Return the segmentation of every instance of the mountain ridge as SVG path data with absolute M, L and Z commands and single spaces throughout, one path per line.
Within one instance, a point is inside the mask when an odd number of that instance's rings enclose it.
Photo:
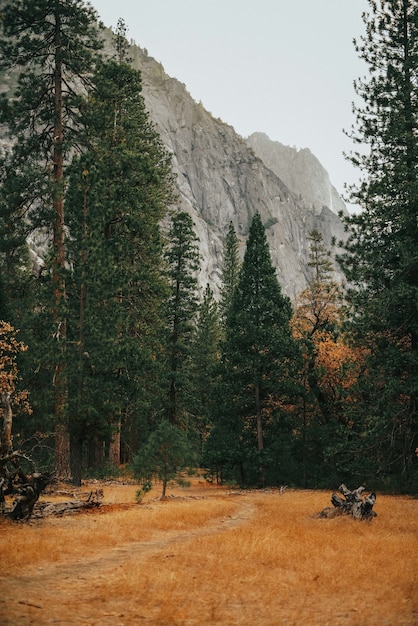
M 224 238 L 232 220 L 243 250 L 252 216 L 258 211 L 265 225 L 273 264 L 284 292 L 293 299 L 307 285 L 309 248 L 307 237 L 313 228 L 321 232 L 325 245 L 331 250 L 333 240 L 343 240 L 345 236 L 343 223 L 336 211 L 347 213 L 344 203 L 330 183 L 326 170 L 313 155 L 308 164 L 297 166 L 302 177 L 308 171 L 317 172 L 309 184 L 297 185 L 288 174 L 292 165 L 287 164 L 281 176 L 274 159 L 269 159 L 254 138 L 265 134 L 255 133 L 246 140 L 237 133 L 232 126 L 212 116 L 201 103 L 195 102 L 184 84 L 166 74 L 162 65 L 134 44 L 130 50 L 134 66 L 142 72 L 144 99 L 152 121 L 156 127 L 166 148 L 173 156 L 173 166 L 179 192 L 179 208 L 188 212 L 193 219 L 200 242 L 202 268 L 199 279 L 202 285 L 209 283 L 217 294 L 221 280 Z M 336 266 L 335 276 L 339 281 L 344 278 Z M 314 194 L 308 191 L 316 186 L 323 191 Z M 305 148 L 304 161 L 309 151 Z M 268 139 L 271 145 L 279 144 Z M 332 201 L 327 205 L 326 196 Z

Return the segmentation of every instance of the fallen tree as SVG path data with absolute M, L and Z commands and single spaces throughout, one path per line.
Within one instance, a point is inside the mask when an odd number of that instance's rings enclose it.
M 104 496 L 102 488 L 89 492 L 84 499 L 78 498 L 63 502 L 38 502 L 33 513 L 33 517 L 36 518 L 45 517 L 50 515 L 57 516 L 79 512 L 81 510 L 96 508 L 100 506 Z
M 315 515 L 315 517 L 324 518 L 333 518 L 342 515 L 348 515 L 357 520 L 365 520 L 370 521 L 377 515 L 373 508 L 376 501 L 376 493 L 372 492 L 366 496 L 363 494 L 365 487 L 361 486 L 351 492 L 344 483 L 338 489 L 339 494 L 334 492 L 331 497 L 331 502 L 334 507 L 327 507 Z

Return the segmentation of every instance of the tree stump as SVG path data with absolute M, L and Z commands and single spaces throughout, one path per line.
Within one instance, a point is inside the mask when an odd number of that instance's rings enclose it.
M 331 502 L 334 507 L 327 507 L 315 515 L 315 517 L 326 518 L 333 518 L 342 515 L 351 515 L 354 519 L 370 521 L 377 515 L 373 508 L 376 501 L 376 495 L 374 491 L 367 496 L 362 496 L 365 489 L 362 485 L 351 492 L 345 484 L 341 484 L 338 490 L 341 495 L 337 493 L 333 493 L 331 497 Z

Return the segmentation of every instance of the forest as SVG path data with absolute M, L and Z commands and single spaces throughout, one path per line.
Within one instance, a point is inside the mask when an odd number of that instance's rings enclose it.
M 418 7 L 415 0 L 373 0 L 364 18 L 365 33 L 354 49 L 368 66 L 369 74 L 355 82 L 354 125 L 349 133 L 355 149 L 347 156 L 361 173 L 360 182 L 347 191 L 362 211 L 344 218 L 348 237 L 336 259 L 315 229 L 309 233 L 308 287 L 293 301 L 283 294 L 271 259 L 264 226 L 258 213 L 253 215 L 242 259 L 233 222 L 226 235 L 220 299 L 216 299 L 211 286 L 198 285 L 199 253 L 192 218 L 176 207 L 176 186 L 169 156 L 150 120 L 141 93 L 141 73 L 131 66 L 125 24 L 120 19 L 113 33 L 113 53 L 105 56 L 98 14 L 82 0 L 1 0 L 0 69 L 12 88 L 0 95 L 1 136 L 9 138 L 0 157 L 0 487 L 36 470 L 66 479 L 78 487 L 83 479 L 131 472 L 145 491 L 154 478 L 162 481 L 164 495 L 168 483 L 184 471 L 200 467 L 208 481 L 250 487 L 287 485 L 306 488 L 332 488 L 344 482 L 391 493 L 418 493 L 418 93 Z M 334 262 L 345 271 L 344 285 L 333 279 Z M 33 258 L 35 247 L 43 253 Z

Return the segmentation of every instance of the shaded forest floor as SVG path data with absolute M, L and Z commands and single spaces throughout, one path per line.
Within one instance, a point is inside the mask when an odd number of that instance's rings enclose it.
M 375 507 L 378 517 L 371 522 L 357 522 L 350 518 L 316 519 L 311 516 L 329 504 L 330 492 L 297 490 L 233 491 L 195 480 L 190 488 L 175 488 L 165 502 L 158 500 L 159 490 L 149 492 L 140 505 L 134 501 L 138 486 L 106 483 L 83 485 L 82 492 L 101 487 L 104 491 L 103 505 L 99 508 L 63 516 L 32 520 L 29 524 L 19 524 L 4 520 L 0 523 L 0 623 L 6 626 L 57 624 L 64 626 L 127 626 L 140 624 L 198 626 L 220 625 L 259 626 L 327 626 L 393 626 L 418 624 L 418 500 L 396 496 L 378 496 Z M 65 499 L 65 495 L 46 494 L 43 500 Z

